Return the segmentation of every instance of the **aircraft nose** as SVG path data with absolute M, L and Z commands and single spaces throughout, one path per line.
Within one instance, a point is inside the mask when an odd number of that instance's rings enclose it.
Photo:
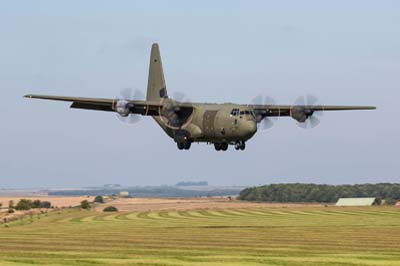
M 246 133 L 247 136 L 251 136 L 255 134 L 257 130 L 257 126 L 255 121 L 246 121 L 246 125 L 245 129 Z

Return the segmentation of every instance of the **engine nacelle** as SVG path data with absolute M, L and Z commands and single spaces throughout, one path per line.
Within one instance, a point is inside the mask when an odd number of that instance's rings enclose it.
M 301 123 L 305 122 L 314 112 L 311 110 L 307 109 L 293 108 L 291 111 L 291 117 L 297 121 Z
M 163 105 L 162 106 L 159 110 L 159 115 L 160 113 L 161 120 L 167 127 L 175 129 L 180 129 L 186 125 L 191 120 L 193 112 L 193 107 L 191 106 L 183 106 L 185 107 L 179 106 L 179 105 L 175 100 L 169 99 L 168 98 L 163 101 Z
M 130 109 L 129 102 L 125 100 L 118 100 L 115 105 L 115 111 L 120 115 L 123 117 L 127 117 L 130 113 Z

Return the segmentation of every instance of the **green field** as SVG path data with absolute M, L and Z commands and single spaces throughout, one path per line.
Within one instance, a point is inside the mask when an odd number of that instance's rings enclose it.
M 196 265 L 247 265 L 294 265 L 298 266 L 357 265 L 400 265 L 400 210 L 388 207 L 344 208 L 329 207 L 325 208 L 308 207 L 294 208 L 235 209 L 190 211 L 174 211 L 127 213 L 101 213 L 72 210 L 49 214 L 31 222 L 26 218 L 22 226 L 18 220 L 6 228 L 2 224 L 0 230 L 0 266 L 31 265 Z

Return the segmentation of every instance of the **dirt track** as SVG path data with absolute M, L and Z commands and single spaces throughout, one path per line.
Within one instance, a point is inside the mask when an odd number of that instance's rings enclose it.
M 233 200 L 232 201 L 227 198 L 189 198 L 185 199 L 179 198 L 174 199 L 152 198 L 118 198 L 118 199 L 107 201 L 104 205 L 96 206 L 96 211 L 102 211 L 103 207 L 111 205 L 117 207 L 119 211 L 143 211 L 166 210 L 186 210 L 209 209 L 239 208 L 273 207 L 284 207 L 307 206 L 322 206 L 319 204 L 308 205 L 302 204 L 292 204 L 270 203 L 259 203 L 245 202 Z

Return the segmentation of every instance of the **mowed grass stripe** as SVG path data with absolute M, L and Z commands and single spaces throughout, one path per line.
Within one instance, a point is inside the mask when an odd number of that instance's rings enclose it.
M 273 217 L 276 215 L 266 212 L 265 210 L 257 208 L 258 209 L 233 209 L 235 212 L 243 214 L 245 216 L 251 216 L 264 217 L 268 218 L 269 217 Z
M 202 217 L 194 215 L 192 215 L 194 214 L 189 211 L 178 211 L 177 214 L 181 217 L 187 219 L 191 219 L 195 221 L 199 219 L 200 218 Z
M 243 213 L 238 211 L 234 209 L 222 209 L 217 211 L 219 211 L 219 212 L 227 217 L 231 218 L 233 217 L 238 218 L 249 217 L 257 216 L 257 215 L 249 213 Z

